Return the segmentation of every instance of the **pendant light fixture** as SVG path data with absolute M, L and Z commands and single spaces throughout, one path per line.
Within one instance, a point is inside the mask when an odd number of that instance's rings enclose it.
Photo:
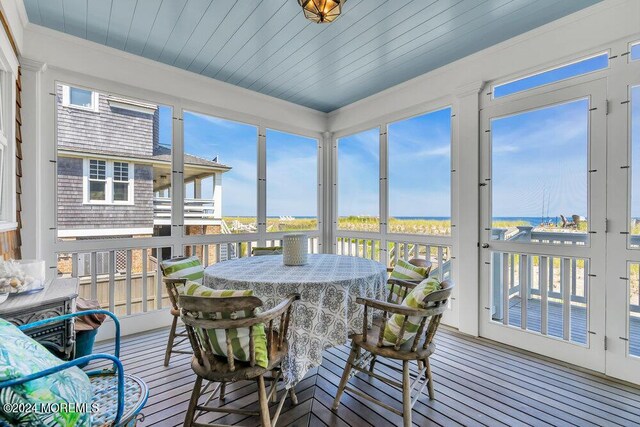
M 341 14 L 341 10 L 346 0 L 298 0 L 299 5 L 302 7 L 305 18 L 316 23 L 328 23 L 332 22 Z

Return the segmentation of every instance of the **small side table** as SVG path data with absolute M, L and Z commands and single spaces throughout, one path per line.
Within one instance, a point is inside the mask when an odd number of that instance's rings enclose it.
M 45 289 L 36 293 L 10 297 L 4 302 L 0 304 L 0 316 L 18 326 L 43 319 L 75 312 L 76 298 L 78 296 L 79 284 L 78 278 L 57 278 L 45 285 Z M 66 359 L 70 359 L 74 355 L 75 335 L 73 320 L 69 320 L 53 323 L 29 330 L 27 334 L 49 349 L 60 354 Z

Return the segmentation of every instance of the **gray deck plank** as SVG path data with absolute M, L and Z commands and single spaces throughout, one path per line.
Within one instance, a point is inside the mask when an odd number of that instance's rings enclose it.
M 611 425 L 638 425 L 640 421 L 640 387 L 618 381 L 560 362 L 497 343 L 466 336 L 442 327 L 436 339 L 438 347 L 432 359 L 432 364 L 437 400 L 429 401 L 425 394 L 414 407 L 413 420 L 415 426 L 434 425 Z M 169 367 L 162 366 L 168 330 L 161 329 L 123 338 L 121 356 L 126 372 L 138 375 L 150 385 L 150 398 L 143 412 L 147 418 L 139 426 L 175 426 L 182 425 L 194 378 L 190 367 L 190 355 L 173 355 Z M 401 417 L 346 392 L 337 413 L 329 410 L 349 351 L 347 345 L 325 351 L 323 366 L 313 370 L 296 388 L 300 402 L 297 406 L 286 403 L 278 425 L 299 426 L 368 426 L 385 427 L 398 424 Z M 401 394 L 380 381 L 359 374 L 350 380 L 353 387 L 387 401 L 391 405 L 401 407 Z M 226 403 L 234 407 L 257 408 L 255 382 L 229 384 Z M 247 425 L 259 425 L 258 418 L 236 415 L 208 414 L 201 420 Z M 400 366 L 398 362 L 386 360 L 377 365 L 379 373 L 388 377 L 396 375 L 393 369 Z M 96 352 L 111 352 L 112 342 L 101 342 L 96 345 Z M 418 372 L 414 366 L 412 375 Z

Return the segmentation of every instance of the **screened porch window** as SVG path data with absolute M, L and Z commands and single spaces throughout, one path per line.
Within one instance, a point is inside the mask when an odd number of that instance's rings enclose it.
M 493 91 L 493 98 L 498 98 L 514 94 L 564 80 L 607 68 L 609 64 L 608 53 L 605 52 L 600 54 L 545 71 L 541 72 L 506 83 L 494 86 Z
M 393 233 L 447 236 L 451 234 L 451 108 L 446 108 L 388 124 L 389 215 L 388 231 Z M 420 193 L 425 195 L 417 197 Z
M 637 43 L 631 46 L 630 53 L 630 57 L 632 61 L 636 60 L 640 60 L 640 42 Z
M 379 143 L 380 133 L 379 127 L 340 138 L 337 143 L 338 183 L 337 187 L 338 215 L 338 229 L 347 230 L 376 232 L 380 230 L 379 204 L 380 168 L 380 147 Z

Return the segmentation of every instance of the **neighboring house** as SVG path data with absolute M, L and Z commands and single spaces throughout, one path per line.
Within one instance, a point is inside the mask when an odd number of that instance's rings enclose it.
M 62 239 L 84 239 L 114 237 L 137 237 L 155 235 L 169 235 L 171 226 L 171 149 L 160 144 L 160 113 L 157 105 L 105 94 L 76 87 L 58 84 L 57 89 L 57 236 Z M 222 220 L 221 203 L 221 175 L 232 169 L 215 161 L 202 158 L 192 154 L 184 154 L 185 208 L 185 224 L 190 234 L 206 234 L 219 232 Z M 202 198 L 202 183 L 206 179 L 208 184 L 207 199 Z

